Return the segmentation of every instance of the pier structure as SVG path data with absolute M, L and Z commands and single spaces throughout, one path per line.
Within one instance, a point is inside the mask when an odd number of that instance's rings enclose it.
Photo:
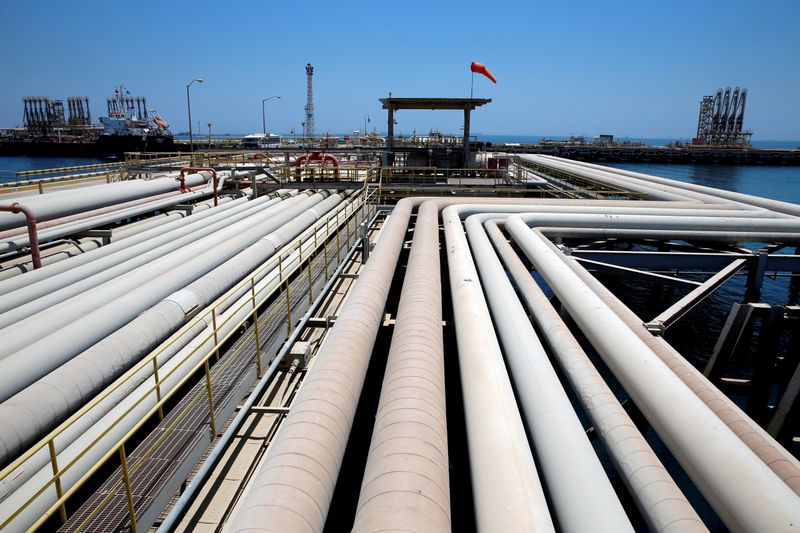
M 42 267 L 34 269 L 25 218 L 11 210 L 0 215 L 0 369 L 7 378 L 0 382 L 0 529 L 79 531 L 378 531 L 401 527 L 415 531 L 783 531 L 800 522 L 799 327 L 800 206 L 542 154 L 477 154 L 472 169 L 365 164 L 360 151 L 336 153 L 337 171 L 264 150 L 254 153 L 196 153 L 191 169 L 187 156 L 139 156 L 112 168 L 78 168 L 82 175 L 28 179 L 0 187 L 0 204 L 23 204 L 34 220 Z M 765 295 L 775 282 L 786 299 Z

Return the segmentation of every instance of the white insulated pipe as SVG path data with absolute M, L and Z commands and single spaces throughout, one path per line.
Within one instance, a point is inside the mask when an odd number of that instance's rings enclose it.
M 328 478 L 331 472 L 338 472 L 344 444 L 336 445 L 333 436 L 351 424 L 355 403 L 338 402 L 338 409 L 329 405 L 320 389 L 326 383 L 326 377 L 320 377 L 312 389 L 308 389 L 307 380 L 303 390 L 309 390 L 309 402 L 304 406 L 302 391 L 287 420 L 295 420 L 297 424 L 283 441 L 283 428 L 275 438 L 262 467 L 254 480 L 255 492 L 245 494 L 240 510 L 231 521 L 231 531 L 243 527 L 266 528 L 262 511 L 269 509 L 269 515 L 279 527 L 305 527 L 306 521 L 297 519 L 300 514 L 312 523 L 311 529 L 322 529 L 333 486 L 320 487 L 315 480 Z M 390 240 L 400 247 L 412 206 L 426 199 L 417 198 L 401 200 L 384 228 L 378 246 L 356 286 L 362 283 L 386 285 L 379 293 L 363 287 L 350 295 L 351 302 L 370 294 L 366 304 L 347 306 L 343 320 L 339 317 L 332 333 L 336 342 L 330 354 L 324 348 L 318 359 L 329 363 L 324 372 L 345 372 L 337 398 L 352 396 L 352 390 L 360 391 L 366 366 L 377 329 L 382 317 L 383 300 L 375 301 L 376 295 L 385 297 L 394 267 L 389 268 L 384 258 L 380 267 L 373 267 L 375 258 L 387 247 L 386 242 Z M 519 523 L 517 515 L 528 514 L 528 524 L 553 530 L 532 460 L 520 462 L 515 461 L 517 455 L 507 453 L 509 443 L 479 429 L 469 435 L 475 441 L 470 447 L 470 452 L 483 457 L 481 464 L 485 466 L 476 477 L 476 486 L 492 486 L 487 491 L 496 493 L 493 499 L 477 501 L 485 523 Z M 564 205 L 592 205 L 626 207 L 633 205 L 628 201 L 603 201 L 523 200 L 514 203 Z M 494 413 L 477 401 L 469 405 L 474 422 L 473 427 L 479 428 Z M 511 394 L 511 407 L 502 407 L 507 417 L 516 417 L 515 427 L 519 429 L 518 438 L 531 453 Z M 652 207 L 698 208 L 696 202 L 641 202 Z M 295 456 L 291 452 L 293 439 L 306 439 L 304 451 Z M 520 464 L 531 465 L 521 476 L 529 482 L 511 485 L 502 480 L 520 479 Z M 502 199 L 469 199 L 480 204 L 510 203 Z M 440 207 L 465 201 L 461 199 L 436 200 Z M 314 475 L 296 477 L 289 474 L 294 469 L 302 469 Z M 307 451 L 311 448 L 336 452 L 317 456 Z M 517 502 L 520 497 L 523 502 L 536 502 L 532 507 L 526 504 L 508 506 L 509 501 Z M 282 498 L 281 486 L 288 487 L 287 492 L 298 497 Z M 314 414 L 315 409 L 322 409 L 327 414 L 323 420 Z M 484 378 L 480 371 L 471 374 L 478 382 Z M 345 369 L 355 365 L 360 377 Z M 309 380 L 316 374 L 316 365 L 308 375 Z M 505 501 L 502 505 L 492 507 L 492 502 Z M 344 422 L 329 426 L 333 420 Z M 324 465 L 318 462 L 324 457 Z
M 58 320 L 61 312 L 72 319 L 59 329 L 17 350 L 0 361 L 0 372 L 8 371 L 15 379 L 0 382 L 0 399 L 4 400 L 41 377 L 125 324 L 139 313 L 147 309 L 177 287 L 185 286 L 252 244 L 267 232 L 276 229 L 306 209 L 322 200 L 321 193 L 301 201 L 285 200 L 293 205 L 276 215 L 267 210 L 215 232 L 212 236 L 183 248 L 178 253 L 170 254 L 157 262 L 168 261 L 168 269 L 154 279 L 149 270 L 155 262 L 138 268 L 109 286 L 105 285 L 79 296 L 80 305 L 68 299 L 66 309 L 57 308 L 57 315 L 47 320 Z M 24 333 L 30 333 L 35 338 L 44 316 L 52 313 L 44 311 L 14 326 L 15 337 L 8 336 L 10 343 Z M 112 290 L 115 296 L 110 299 L 109 294 Z M 209 238 L 214 244 L 209 248 Z
M 376 335 L 382 320 L 384 307 L 411 213 L 412 202 L 400 201 L 386 223 L 383 234 L 348 297 L 348 305 L 343 308 L 295 399 L 292 408 L 272 442 L 230 522 L 229 531 L 322 531 L 349 435 Z
M 98 250 L 83 254 L 66 262 L 61 262 L 56 265 L 46 265 L 41 268 L 9 281 L 0 281 L 0 292 L 7 294 L 61 274 L 85 264 L 129 248 L 140 243 L 152 241 L 158 237 L 167 233 L 193 224 L 208 217 L 221 213 L 247 202 L 245 198 L 241 198 L 222 205 L 212 210 L 203 210 L 188 217 L 177 219 L 171 219 L 168 224 L 158 229 L 151 229 L 136 235 L 132 235 L 124 239 L 116 240 Z M 12 307 L 0 299 L 0 308 L 4 311 Z M 57 284 L 62 285 L 68 283 L 57 280 Z M 75 279 L 81 279 L 82 275 Z
M 479 278 L 471 259 L 469 249 L 457 209 L 449 207 L 442 212 L 447 250 L 448 264 L 466 421 L 477 530 L 483 532 L 506 531 L 555 531 L 511 385 L 502 357 L 501 349 L 494 332 Z
M 420 207 L 414 228 L 413 238 L 386 368 L 353 528 L 354 533 L 389 531 L 400 527 L 409 531 L 448 533 L 451 529 L 450 510 L 449 467 L 445 394 L 441 282 L 440 278 L 438 205 L 431 200 Z
M 483 229 L 481 214 L 466 218 L 465 224 L 473 259 L 477 267 L 489 307 L 521 406 L 554 509 L 557 522 L 563 532 L 578 533 L 589 531 L 614 533 L 634 530 L 587 436 L 553 367 L 509 281 L 507 275 L 495 253 Z
M 136 372 L 135 377 L 105 397 L 102 401 L 56 437 L 54 443 L 58 453 L 59 464 L 69 464 L 96 438 L 108 431 L 104 439 L 90 449 L 62 478 L 65 488 L 72 484 L 110 449 L 111 443 L 122 437 L 139 418 L 145 415 L 158 401 L 152 380 L 153 370 L 152 365 L 147 365 Z M 213 348 L 214 342 L 209 318 L 208 323 L 201 321 L 190 333 L 199 333 L 180 349 L 173 350 L 174 345 L 159 354 L 160 391 L 164 394 L 173 389 L 189 370 L 195 366 L 209 349 Z M 18 471 L 12 479 L 7 478 L 0 483 L 0 520 L 6 515 L 6 509 L 11 510 L 32 496 L 52 476 L 47 449 L 43 448 L 26 461 L 23 468 Z M 239 304 L 250 301 L 249 291 L 218 317 L 219 336 L 224 338 L 253 308 Z M 282 284 L 277 267 L 262 276 L 255 290 L 269 290 Z M 301 265 L 300 253 L 295 252 L 286 258 L 283 272 L 290 272 Z M 48 492 L 44 500 L 38 500 L 36 505 L 44 509 L 55 501 Z M 313 246 L 314 241 L 313 234 L 304 243 Z M 134 410 L 117 423 L 118 419 L 130 409 Z
M 797 204 L 770 199 L 727 190 L 689 183 L 611 167 L 605 167 L 581 161 L 569 160 L 547 156 L 548 158 L 563 161 L 567 161 L 571 164 L 592 169 L 599 169 L 614 174 L 660 185 L 666 185 L 678 190 L 690 191 L 734 202 L 738 202 L 793 216 L 800 216 L 800 208 Z
M 234 223 L 243 220 L 261 210 L 272 208 L 274 213 L 280 210 L 280 198 L 265 197 L 256 201 L 242 203 L 222 212 L 212 213 L 190 225 L 183 225 L 179 228 L 167 228 L 148 239 L 117 246 L 111 254 L 107 253 L 91 262 L 68 270 L 55 279 L 51 277 L 34 284 L 30 284 L 15 291 L 11 291 L 0 300 L 0 328 L 5 328 L 45 310 L 50 309 L 75 296 L 86 292 L 126 274 L 139 267 L 147 267 L 153 277 L 160 272 L 157 260 Z M 65 323 L 67 317 L 61 314 L 61 321 L 48 321 L 48 329 L 40 329 L 39 334 L 49 333 Z
M 532 318 L 541 332 L 587 414 L 650 529 L 659 533 L 702 533 L 708 530 L 637 428 L 562 319 L 510 245 L 493 220 L 485 222 L 486 231 L 520 293 Z
M 613 174 L 608 167 L 591 169 L 576 165 L 570 160 L 544 155 L 520 155 L 519 157 L 524 160 L 573 174 L 582 178 L 606 184 L 624 190 L 630 190 L 644 193 L 651 199 L 691 200 L 703 203 L 719 202 L 720 198 L 716 195 L 681 189 L 670 183 L 663 184 L 627 179 L 621 176 Z
M 652 335 L 646 328 L 642 320 L 618 299 L 611 292 L 580 264 L 572 258 L 566 257 L 565 264 L 605 302 L 625 323 L 713 412 L 797 494 L 800 495 L 800 462 L 726 396 L 667 342 L 661 337 Z M 557 248 L 550 243 L 550 247 L 558 253 Z
M 101 247 L 103 243 L 101 237 L 88 237 L 79 239 L 67 239 L 49 242 L 46 247 L 40 248 L 41 260 L 43 266 L 49 265 Z M 0 262 L 2 269 L 0 269 L 0 281 L 14 277 L 35 270 L 31 257 L 26 252 L 25 255 L 21 255 L 12 259 Z
M 23 203 L 35 213 L 38 221 L 42 221 L 70 215 L 76 213 L 172 191 L 177 187 L 176 180 L 172 178 L 161 178 L 150 180 L 133 180 L 97 185 L 86 186 L 45 195 L 25 197 Z M 0 213 L 0 230 L 10 229 L 21 225 L 19 218 L 10 213 Z M 212 176 L 209 172 L 186 175 L 186 185 L 191 187 L 203 184 Z
M 67 325 L 104 303 L 181 266 L 184 261 L 223 242 L 216 232 L 228 231 L 228 238 L 235 238 L 239 233 L 230 231 L 232 224 L 239 224 L 239 229 L 248 229 L 247 219 L 261 212 L 262 205 L 271 206 L 270 214 L 277 214 L 302 200 L 302 196 L 273 205 L 277 200 L 264 197 L 263 201 L 238 205 L 228 212 L 215 214 L 202 221 L 128 247 L 122 246 L 88 264 L 79 265 L 55 278 L 48 278 L 10 293 L 2 306 L 10 309 L 0 315 L 0 339 L 9 339 L 0 345 L 0 360 L 31 343 Z
M 42 378 L 0 404 L 0 464 L 4 463 L 41 434 L 51 429 L 164 340 L 187 320 L 268 259 L 286 242 L 294 238 L 340 202 L 344 195 L 334 194 L 293 219 L 288 223 L 185 287 L 171 294 L 124 326 Z M 60 395 L 47 394 L 53 390 L 60 390 Z
M 509 231 L 618 379 L 728 527 L 735 531 L 782 531 L 800 524 L 800 498 L 785 484 L 694 395 L 686 386 L 606 305 L 597 295 L 582 282 L 544 242 L 544 238 L 534 230 L 529 229 L 521 217 L 514 215 L 507 217 L 506 225 Z

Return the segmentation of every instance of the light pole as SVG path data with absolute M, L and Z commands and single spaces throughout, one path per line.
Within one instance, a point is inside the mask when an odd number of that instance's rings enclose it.
M 281 96 L 277 95 L 276 95 L 263 99 L 262 100 L 262 124 L 263 134 L 266 135 L 265 114 L 265 102 L 272 99 L 281 99 Z
M 193 147 L 192 124 L 191 112 L 190 99 L 190 93 L 189 88 L 194 82 L 203 83 L 204 79 L 194 79 L 186 85 L 187 99 L 187 104 L 189 120 L 189 134 L 190 148 L 190 152 L 193 152 Z

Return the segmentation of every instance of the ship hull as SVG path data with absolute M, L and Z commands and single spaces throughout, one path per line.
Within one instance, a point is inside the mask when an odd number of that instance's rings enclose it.
M 16 140 L 0 141 L 0 155 L 7 156 L 16 156 L 14 155 L 45 157 L 49 156 L 62 157 L 96 157 L 121 156 L 126 152 L 168 152 L 177 150 L 172 137 L 156 136 L 137 136 L 101 135 L 96 140 L 89 142 L 84 141 L 74 142 L 61 142 L 53 140 Z

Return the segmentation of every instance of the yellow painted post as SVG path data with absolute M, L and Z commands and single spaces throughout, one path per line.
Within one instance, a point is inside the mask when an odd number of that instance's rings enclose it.
M 337 213 L 336 234 L 336 242 L 337 248 L 336 246 L 337 260 L 337 265 L 341 263 L 340 250 L 341 246 L 340 245 L 340 225 L 338 219 L 338 215 Z
M 53 440 L 51 439 L 48 443 L 52 469 L 54 475 L 56 492 L 59 500 L 62 498 L 63 494 L 62 486 L 58 468 L 57 457 Z M 66 523 L 67 519 L 66 510 L 63 501 L 59 507 L 59 512 L 62 523 Z
M 307 264 L 308 285 L 309 303 L 310 304 L 314 303 L 313 302 L 312 274 L 311 272 L 312 268 L 312 257 L 310 254 L 306 262 Z
M 323 247 L 324 262 L 325 276 L 326 280 L 329 278 L 328 255 L 329 238 L 330 228 L 329 230 L 330 222 L 330 217 L 326 220 L 325 243 Z
M 210 372 L 210 367 L 207 357 L 204 361 L 204 366 L 208 399 L 209 403 L 210 415 L 210 424 L 212 435 L 212 441 L 216 438 L 217 433 L 216 431 L 215 412 L 212 391 L 212 386 Z
M 291 317 L 291 303 L 290 296 L 289 283 L 288 279 L 284 280 L 285 286 L 286 301 L 287 309 L 287 326 L 290 331 L 291 329 L 292 322 Z
M 119 446 L 119 451 L 122 468 L 123 478 L 123 483 L 125 487 L 129 514 L 131 525 L 131 533 L 137 533 L 136 517 L 130 481 L 127 459 L 126 456 L 124 442 Z
M 215 347 L 215 357 L 218 362 L 220 356 L 218 342 L 218 336 L 216 316 L 216 308 L 212 308 L 212 323 L 214 339 Z
M 153 358 L 154 376 L 156 389 L 157 399 L 160 405 L 161 401 L 161 397 L 160 380 L 158 370 L 157 356 Z M 161 404 L 158 408 L 159 420 L 163 421 L 164 417 L 163 410 L 163 406 Z
M 260 378 L 262 372 L 261 359 L 259 325 L 255 294 L 255 285 L 254 278 L 251 277 L 251 297 L 252 299 L 254 327 L 256 344 L 256 355 L 257 377 Z

